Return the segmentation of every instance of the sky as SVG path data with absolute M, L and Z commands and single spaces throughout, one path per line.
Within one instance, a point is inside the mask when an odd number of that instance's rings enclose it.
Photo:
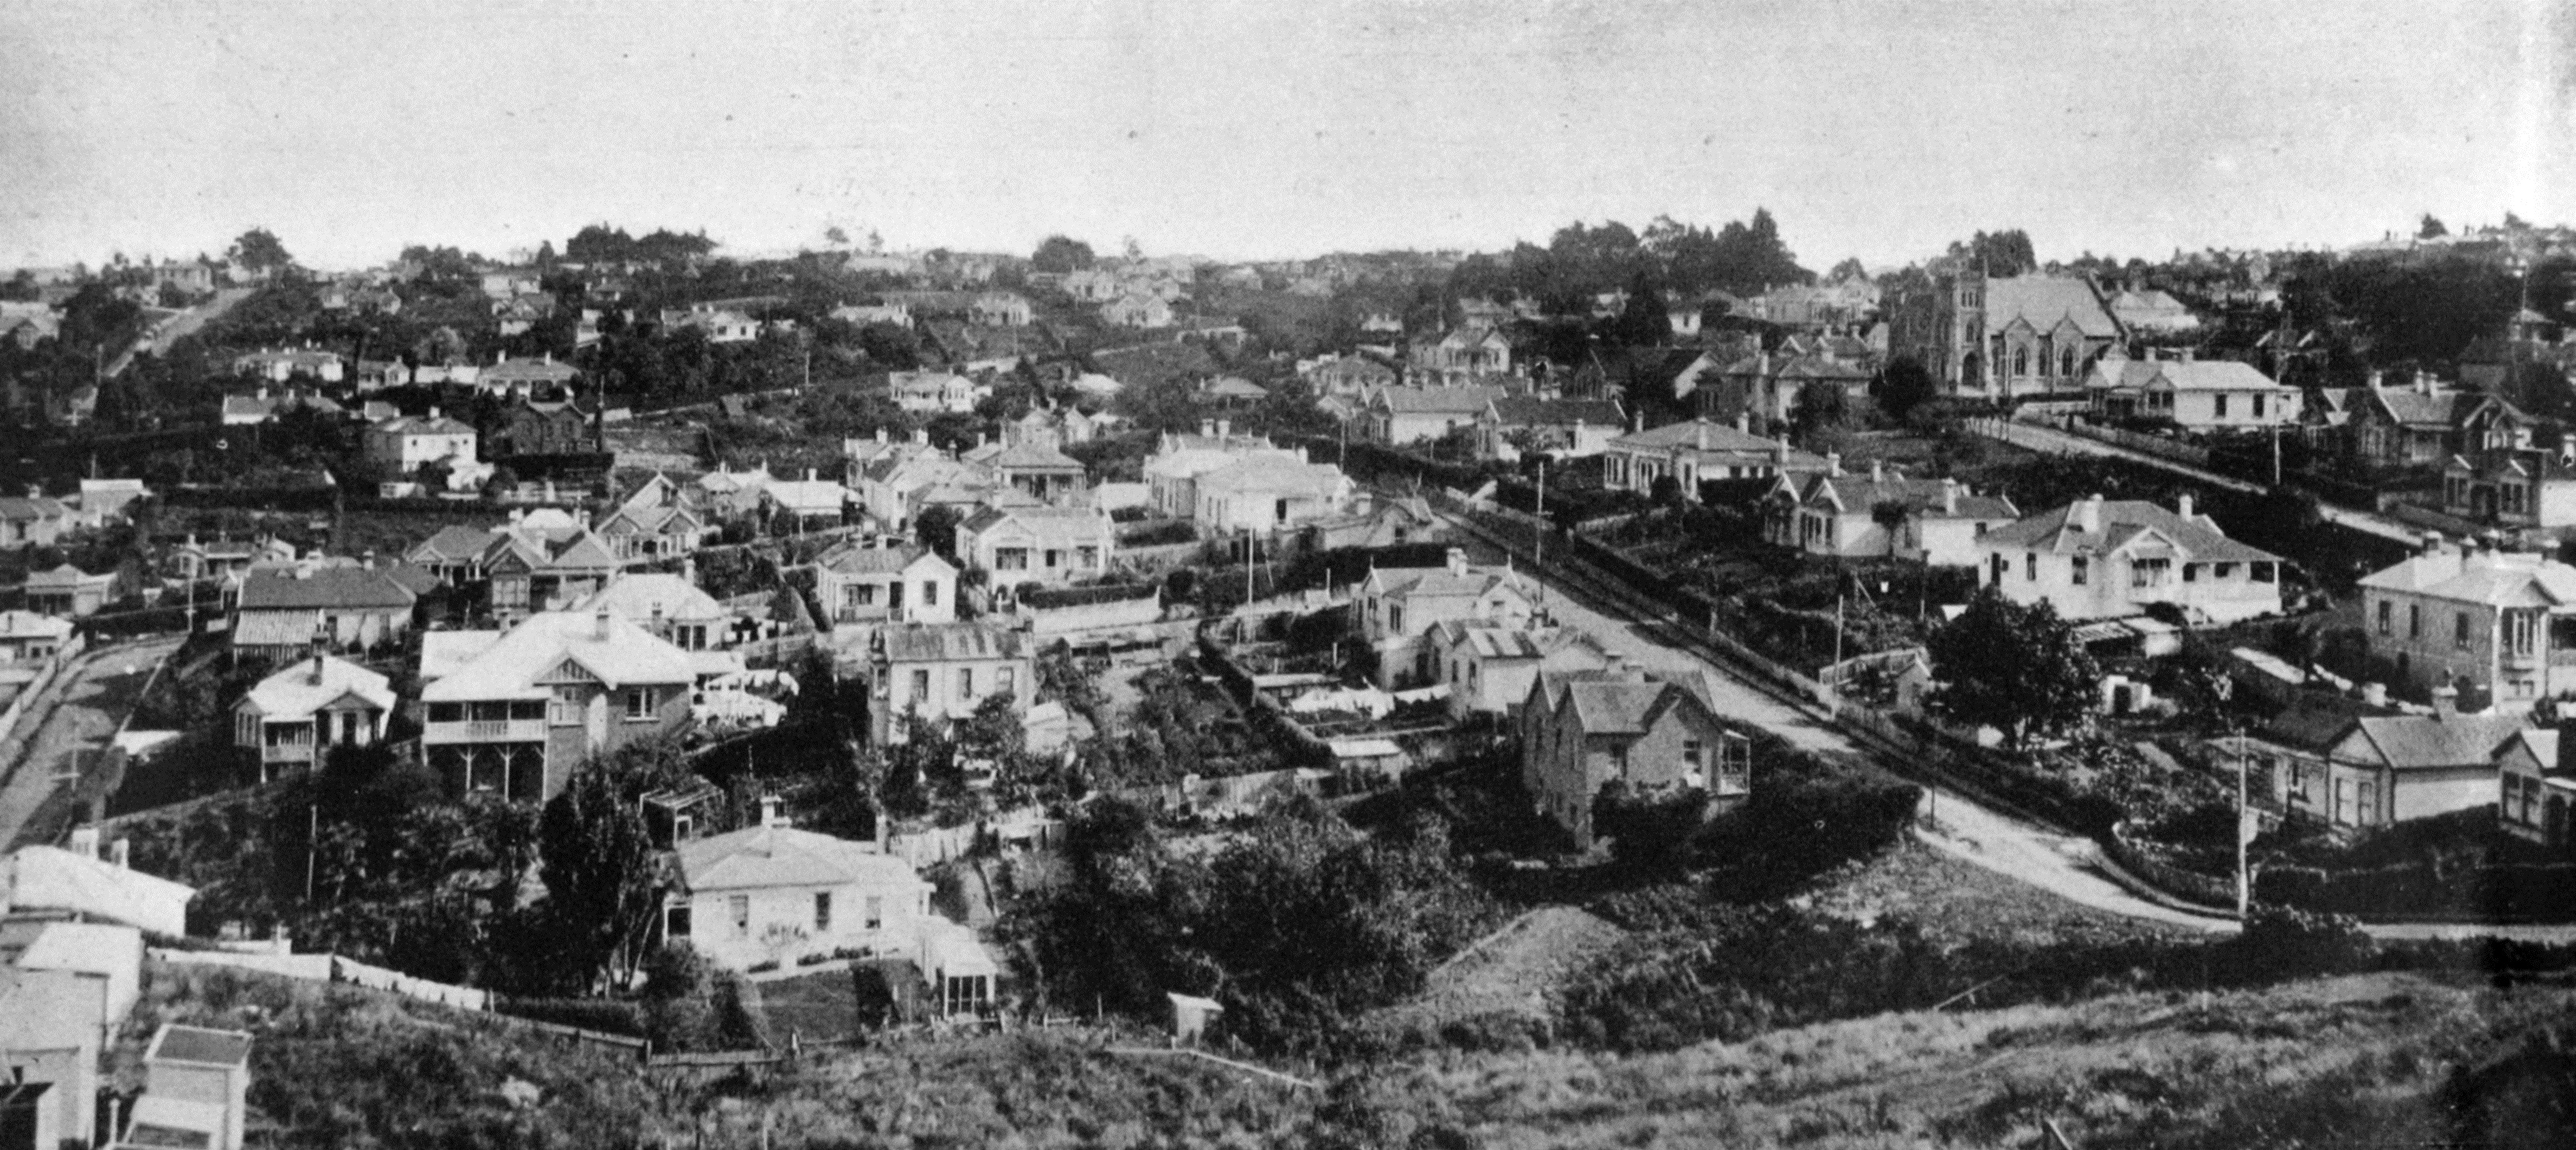
M 1768 207 L 1805 264 L 1913 262 L 1977 230 L 2026 229 L 2043 259 L 2356 243 L 2433 214 L 2450 222 L 2576 222 L 2576 7 L 2545 0 L 1970 1 L 1966 0 L 1392 0 L 981 0 L 971 3 L 155 2 L 0 0 L 0 266 L 219 252 L 245 228 L 266 226 L 310 267 L 364 267 L 420 242 L 501 255 L 593 224 L 700 231 L 746 253 L 817 244 L 832 226 L 900 248 L 1025 252 L 1058 231 L 1101 248 L 1256 260 L 1395 247 L 1499 249 L 1579 220 L 1722 222 Z

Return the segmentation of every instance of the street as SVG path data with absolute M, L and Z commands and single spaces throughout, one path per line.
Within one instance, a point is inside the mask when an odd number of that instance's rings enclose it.
M 169 635 L 104 646 L 78 655 L 22 720 L 11 741 L 11 754 L 5 775 L 0 775 L 0 848 L 54 841 L 76 815 L 67 808 L 73 797 L 65 775 L 83 765 L 78 751 L 103 749 L 137 701 L 155 666 L 178 649 L 180 636 Z
M 1715 708 L 1724 717 L 1769 731 L 1805 750 L 1865 755 L 1925 788 L 1924 815 L 1914 832 L 1922 841 L 1953 856 L 2092 908 L 2135 918 L 2223 933 L 2239 929 L 2234 918 L 2185 911 L 2139 896 L 2093 865 L 2099 849 L 2088 839 L 2012 817 L 1936 783 L 1856 741 L 1809 710 L 1784 701 L 1725 667 L 1671 641 L 1666 622 L 1641 622 L 1636 614 L 1575 587 L 1552 572 L 1542 576 L 1526 554 L 1515 556 L 1519 572 L 1545 585 L 1544 607 L 1562 624 L 1587 631 L 1630 662 L 1651 670 L 1705 674 Z M 2392 940 L 2492 938 L 2527 941 L 2576 942 L 2576 925 L 2365 924 L 2372 937 Z M 1468 539 L 1484 541 L 1487 562 L 1502 555 L 1500 544 L 1453 516 L 1442 515 Z

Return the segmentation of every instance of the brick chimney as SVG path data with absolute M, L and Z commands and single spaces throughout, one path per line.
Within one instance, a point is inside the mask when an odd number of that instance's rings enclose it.
M 324 682 L 325 672 L 325 654 L 315 651 L 308 674 L 310 685 L 319 686 Z
M 2439 721 L 2446 721 L 2458 717 L 2458 699 L 2459 691 L 2454 687 L 2445 684 L 2432 690 L 2432 704 L 2435 718 Z
M 790 823 L 789 818 L 782 813 L 780 797 L 773 795 L 765 795 L 760 799 L 761 827 L 786 828 Z
M 2078 530 L 2088 533 L 2098 533 L 2101 529 L 2101 515 L 2104 499 L 2100 494 L 2094 494 L 2075 504 L 2073 510 L 2073 517 Z
M 1704 419 L 1697 422 L 1695 426 L 1695 445 L 1698 450 L 1706 451 L 1710 446 L 1710 424 Z
M 1463 549 L 1452 547 L 1446 551 L 1446 567 L 1451 575 L 1462 577 L 1468 573 L 1467 555 Z
M 595 610 L 593 631 L 592 638 L 603 641 L 610 637 L 610 623 L 611 613 L 605 606 Z
M 2177 513 L 2182 519 L 2189 521 L 2195 519 L 2195 498 L 2190 492 L 2183 492 L 2177 496 Z
M 1954 478 L 1943 478 L 1942 500 L 1944 514 L 1957 514 L 1958 502 L 1961 492 L 1961 486 Z

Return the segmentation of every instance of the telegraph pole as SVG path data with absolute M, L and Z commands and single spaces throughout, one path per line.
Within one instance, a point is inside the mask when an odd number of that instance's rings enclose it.
M 2239 817 L 2235 835 L 2237 848 L 2237 913 L 2241 922 L 2247 917 L 2250 903 L 2249 867 L 2247 854 L 2250 837 L 2247 824 L 2251 814 L 2248 804 L 2248 768 L 2244 735 L 2240 730 L 2235 736 L 2237 767 Z

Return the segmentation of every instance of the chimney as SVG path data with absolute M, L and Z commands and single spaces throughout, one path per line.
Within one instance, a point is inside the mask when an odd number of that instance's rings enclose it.
M 2427 532 L 2423 537 L 2420 548 L 2420 554 L 2429 556 L 2442 554 L 2445 546 L 2445 537 L 2439 532 Z
M 98 859 L 100 851 L 100 833 L 97 827 L 78 827 L 71 832 L 67 849 L 73 853 L 91 859 Z
M 2384 384 L 2384 373 L 2380 370 L 2374 369 L 2369 373 L 2368 384 L 2374 390 L 2382 388 Z
M 681 572 L 684 581 L 693 586 L 696 585 L 696 570 L 693 556 L 684 556 Z
M 2192 520 L 2195 515 L 2195 503 L 2194 496 L 2187 491 L 2177 496 L 2177 514 L 2186 521 Z
M 1217 419 L 1216 424 L 1216 435 L 1221 440 L 1230 439 L 1230 419 Z
M 2360 685 L 2361 699 L 2366 705 L 2377 708 L 2385 708 L 2388 704 L 2388 694 L 2386 684 L 2378 682 L 2365 682 Z
M 1215 421 L 1211 419 L 1202 419 L 1201 424 L 1201 437 L 1206 438 L 1212 438 L 1216 437 Z
M 38 499 L 43 497 L 43 487 L 39 484 L 29 484 L 27 487 L 27 497 L 30 499 Z
M 1775 462 L 1785 465 L 1790 456 L 1791 448 L 1788 436 L 1784 433 L 1778 436 L 1774 444 L 1774 450 Z
M 496 366 L 500 364 L 506 364 L 509 360 L 509 354 L 505 349 L 498 354 L 496 361 Z
M 2180 350 L 2180 358 L 2183 363 L 2191 363 L 2196 361 L 2196 348 L 2187 347 Z
M 1961 485 L 1954 479 L 1945 477 L 1943 481 L 1942 501 L 1944 514 L 1956 515 L 1958 508 L 1958 502 L 1961 492 Z
M 1885 475 L 1882 461 L 1873 458 L 1870 465 L 1870 478 L 1872 483 L 1879 483 L 1884 481 Z M 1834 473 L 1839 474 L 1840 468 L 1840 458 L 1838 453 L 1829 453 L 1827 457 L 1829 462 L 1829 470 Z
M 880 426 L 875 433 L 875 439 L 878 444 L 882 445 L 887 443 L 888 439 L 888 433 L 885 427 Z
M 316 651 L 312 661 L 309 673 L 309 681 L 311 685 L 320 686 L 324 682 L 325 670 L 325 657 L 321 652 Z
M 1466 554 L 1462 548 L 1451 547 L 1446 551 L 1446 567 L 1451 575 L 1464 577 L 1467 573 L 1468 567 Z
M 2432 377 L 2430 373 L 2419 369 L 2415 375 L 2415 390 L 2420 395 L 2429 395 L 2432 391 Z
M 1737 431 L 1749 434 L 1749 411 L 1742 411 L 1735 417 L 1734 426 Z
M 2074 517 L 2078 530 L 2088 533 L 2098 533 L 2101 529 L 2101 512 L 2104 501 L 2102 495 L 2094 494 L 2074 505 Z
M 602 607 L 595 612 L 594 618 L 593 639 L 604 641 L 610 637 L 610 613 L 607 608 Z
M 2449 684 L 2435 688 L 2432 692 L 2432 704 L 2435 718 L 2439 721 L 2445 721 L 2457 717 L 2458 690 Z
M 913 433 L 913 442 L 917 445 L 926 446 L 928 443 L 927 432 L 926 428 L 916 428 Z
M 765 795 L 760 799 L 761 827 L 785 827 L 789 825 L 789 819 L 780 811 L 781 799 L 774 795 Z
M 1710 425 L 1705 419 L 1695 422 L 1695 445 L 1697 449 L 1704 451 L 1710 448 Z
M 817 478 L 817 471 L 811 467 L 806 470 L 806 482 L 814 482 Z
M 108 844 L 108 861 L 119 870 L 130 869 L 130 839 L 120 838 Z

